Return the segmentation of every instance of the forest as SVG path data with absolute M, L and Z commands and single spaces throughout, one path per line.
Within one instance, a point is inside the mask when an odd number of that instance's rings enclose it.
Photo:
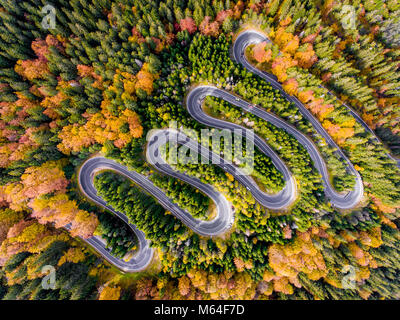
M 400 1 L 396 0 L 97 0 L 53 0 L 51 10 L 42 10 L 47 4 L 46 0 L 0 1 L 0 300 L 241 299 L 285 300 L 300 299 L 400 299 L 400 170 L 396 162 L 400 154 Z M 296 128 L 313 142 L 326 163 L 331 183 L 337 192 L 344 193 L 355 187 L 355 177 L 349 173 L 345 162 L 292 103 L 266 81 L 233 60 L 232 47 L 239 34 L 247 30 L 256 30 L 270 39 L 248 47 L 244 55 L 252 65 L 273 75 L 287 93 L 298 98 L 319 122 L 351 162 L 362 178 L 364 190 L 362 201 L 353 209 L 341 210 L 333 206 L 325 194 L 321 176 L 306 149 L 288 132 L 217 97 L 206 97 L 203 107 L 207 115 L 251 129 L 272 148 L 294 176 L 298 194 L 295 202 L 284 210 L 271 210 L 259 204 L 248 189 L 217 165 L 181 163 L 171 164 L 174 170 L 197 178 L 219 192 L 229 201 L 235 213 L 235 222 L 229 231 L 220 236 L 206 237 L 195 233 L 138 185 L 113 171 L 101 170 L 94 176 L 94 185 L 99 195 L 114 209 L 123 213 L 151 242 L 155 257 L 148 269 L 131 276 L 116 269 L 83 240 L 99 235 L 113 256 L 123 260 L 138 250 L 138 240 L 126 223 L 85 197 L 78 183 L 78 172 L 85 161 L 95 155 L 102 155 L 144 175 L 182 209 L 201 220 L 212 220 L 215 209 L 210 198 L 186 182 L 157 172 L 146 160 L 147 134 L 153 129 L 167 128 L 171 120 L 196 132 L 207 127 L 193 119 L 186 109 L 185 100 L 189 91 L 199 85 L 212 85 L 231 93 L 275 115 Z M 261 189 L 277 194 L 286 183 L 270 158 L 256 149 L 254 179 Z M 44 289 L 45 266 L 52 266 L 57 274 L 53 289 Z M 354 272 L 353 287 L 345 287 L 349 268 Z M 349 27 L 348 6 L 353 9 Z M 354 114 L 360 117 L 365 126 L 355 119 Z

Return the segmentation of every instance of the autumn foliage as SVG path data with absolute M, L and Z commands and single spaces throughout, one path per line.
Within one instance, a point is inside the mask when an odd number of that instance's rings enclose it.
M 7 259 L 13 255 L 24 251 L 34 253 L 40 252 L 48 247 L 55 241 L 59 240 L 68 241 L 68 235 L 56 231 L 52 231 L 34 220 L 21 220 L 9 229 L 7 236 L 7 239 L 2 242 L 0 248 L 0 259 Z
M 210 36 L 214 36 L 214 37 L 218 36 L 219 32 L 219 23 L 216 21 L 211 21 L 211 17 L 208 16 L 207 15 L 201 23 L 199 27 L 200 32 L 205 35 Z
M 104 286 L 100 292 L 99 299 L 100 300 L 119 300 L 121 288 L 119 287 L 112 287 L 107 285 L 105 286 Z
M 298 36 L 294 36 L 291 32 L 286 32 L 284 27 L 280 26 L 276 32 L 270 33 L 273 37 L 274 41 L 279 47 L 282 52 L 288 54 L 296 61 L 296 65 L 306 69 L 310 68 L 317 61 L 317 57 L 313 49 L 313 45 L 309 42 L 302 46 L 300 46 L 300 41 Z
M 302 287 L 297 277 L 300 272 L 306 273 L 308 277 L 313 280 L 317 280 L 323 277 L 327 274 L 327 269 L 323 258 L 321 254 L 314 246 L 311 239 L 311 235 L 309 232 L 303 233 L 298 232 L 296 237 L 292 243 L 283 246 L 275 244 L 269 248 L 269 257 L 270 265 L 275 273 L 274 274 L 268 271 L 264 275 L 264 281 L 273 281 L 275 291 L 282 292 L 288 294 L 293 292 L 292 284 L 297 287 Z
M 181 19 L 180 23 L 180 27 L 182 31 L 187 30 L 190 34 L 194 33 L 197 29 L 197 27 L 195 22 L 191 17 L 187 17 L 183 19 Z
M 1 196 L 3 201 L 7 202 L 10 208 L 17 211 L 32 209 L 32 217 L 35 217 L 41 224 L 52 223 L 58 228 L 71 224 L 72 228 L 70 233 L 86 238 L 92 236 L 98 224 L 97 217 L 93 214 L 79 209 L 75 200 L 70 200 L 66 194 L 66 189 L 69 183 L 64 174 L 62 169 L 64 161 L 49 161 L 38 167 L 31 167 L 25 170 L 25 173 L 21 177 L 21 182 L 11 183 L 1 188 Z
M 267 44 L 266 42 L 262 42 L 257 44 L 253 47 L 253 56 L 256 61 L 260 63 L 267 62 L 271 59 L 272 52 L 270 49 L 266 51 L 265 49 Z

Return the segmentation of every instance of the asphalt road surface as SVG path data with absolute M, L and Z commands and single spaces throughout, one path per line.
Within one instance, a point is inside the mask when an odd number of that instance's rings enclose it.
M 246 175 L 244 171 L 198 143 L 181 132 L 171 129 L 158 130 L 152 131 L 149 137 L 146 152 L 147 161 L 161 172 L 187 182 L 210 197 L 216 205 L 217 211 L 216 217 L 210 221 L 195 219 L 187 212 L 179 207 L 146 177 L 121 165 L 114 161 L 103 157 L 95 157 L 88 160 L 83 164 L 79 172 L 79 183 L 82 190 L 87 197 L 99 205 L 109 210 L 129 225 L 139 240 L 139 251 L 127 262 L 114 257 L 106 247 L 104 240 L 97 236 L 84 240 L 98 251 L 104 258 L 117 267 L 126 272 L 133 272 L 145 269 L 151 261 L 153 256 L 153 250 L 144 234 L 129 222 L 125 214 L 116 211 L 98 196 L 93 184 L 93 179 L 96 172 L 100 170 L 107 169 L 115 171 L 131 180 L 157 199 L 160 204 L 195 232 L 205 236 L 215 236 L 227 231 L 232 225 L 234 221 L 234 215 L 229 204 L 225 198 L 211 186 L 202 182 L 197 178 L 176 171 L 164 161 L 160 148 L 168 142 L 175 142 L 201 155 L 231 174 L 250 191 L 256 200 L 267 208 L 280 210 L 286 208 L 296 200 L 296 183 L 291 173 L 283 162 L 264 140 L 247 129 L 239 125 L 210 117 L 202 110 L 202 102 L 206 96 L 215 96 L 259 117 L 286 131 L 297 139 L 308 152 L 322 178 L 326 195 L 334 206 L 340 209 L 349 209 L 357 205 L 363 196 L 363 184 L 360 176 L 346 156 L 329 135 L 322 126 L 297 98 L 287 94 L 276 80 L 276 77 L 252 66 L 245 57 L 244 53 L 247 46 L 264 41 L 269 41 L 267 37 L 255 31 L 245 31 L 239 35 L 234 44 L 233 51 L 235 60 L 240 63 L 251 72 L 261 77 L 270 83 L 272 87 L 280 91 L 284 97 L 295 104 L 303 115 L 309 120 L 319 134 L 324 137 L 328 144 L 346 161 L 349 174 L 353 174 L 356 180 L 356 184 L 353 190 L 346 193 L 339 193 L 334 190 L 329 181 L 329 177 L 326 165 L 313 141 L 294 127 L 278 117 L 223 90 L 210 86 L 198 86 L 188 94 L 186 102 L 188 110 L 191 116 L 202 124 L 220 129 L 227 129 L 248 138 L 254 138 L 254 144 L 262 152 L 271 158 L 274 165 L 283 175 L 285 186 L 281 191 L 275 194 L 268 194 L 263 192 L 249 175 Z M 363 125 L 369 132 L 374 133 L 352 109 L 348 107 L 351 113 L 359 123 Z M 393 159 L 400 165 L 400 161 L 389 155 Z
M 233 51 L 234 59 L 245 67 L 249 71 L 256 74 L 270 83 L 272 87 L 280 91 L 286 99 L 294 103 L 305 117 L 312 123 L 314 127 L 327 141 L 331 146 L 336 145 L 332 139 L 327 133 L 323 134 L 324 129 L 314 117 L 297 98 L 286 93 L 283 89 L 281 84 L 277 80 L 276 76 L 256 68 L 245 58 L 245 49 L 250 45 L 262 42 L 270 42 L 269 38 L 263 34 L 254 30 L 248 30 L 241 33 L 236 40 L 234 44 Z M 351 107 L 346 104 L 342 104 L 348 109 L 350 113 L 355 119 L 359 123 L 364 127 L 364 129 L 373 135 L 374 140 L 381 142 L 374 132 L 357 113 Z M 400 160 L 389 153 L 386 155 L 395 162 L 400 169 Z M 326 87 L 320 86 L 321 88 L 325 88 L 329 94 L 332 94 Z
M 203 183 L 198 179 L 173 171 L 162 159 L 159 147 L 169 141 L 168 137 L 174 135 L 168 130 L 161 130 L 152 136 L 149 142 L 147 152 L 149 162 L 155 165 L 156 168 L 163 172 L 187 182 L 203 192 L 213 200 L 216 205 L 217 213 L 214 219 L 206 221 L 193 218 L 189 213 L 178 206 L 169 198 L 165 194 L 162 190 L 154 185 L 147 177 L 134 171 L 129 170 L 124 166 L 110 159 L 102 157 L 95 157 L 91 158 L 84 163 L 80 169 L 78 178 L 81 189 L 87 198 L 99 205 L 110 211 L 130 226 L 132 230 L 136 235 L 139 241 L 139 249 L 136 255 L 126 262 L 112 256 L 100 237 L 92 237 L 88 239 L 83 239 L 98 251 L 104 258 L 117 267 L 127 272 L 133 272 L 145 269 L 151 261 L 153 256 L 153 250 L 150 246 L 150 242 L 145 237 L 144 233 L 137 229 L 134 225 L 130 224 L 126 215 L 115 210 L 110 206 L 98 195 L 93 183 L 94 175 L 101 170 L 111 170 L 125 176 L 151 195 L 155 197 L 160 204 L 174 215 L 195 232 L 204 236 L 216 236 L 228 230 L 232 225 L 234 221 L 234 216 L 229 203 L 224 197 L 211 186 Z M 185 139 L 186 136 L 179 134 L 179 139 Z
M 242 126 L 214 118 L 206 114 L 202 108 L 202 103 L 206 96 L 213 96 L 218 97 L 238 107 L 263 119 L 284 130 L 296 138 L 308 152 L 316 167 L 322 177 L 326 195 L 334 206 L 340 209 L 349 209 L 357 205 L 363 196 L 363 184 L 360 176 L 351 163 L 331 138 L 329 141 L 333 147 L 337 149 L 340 155 L 344 158 L 348 165 L 348 170 L 356 177 L 356 183 L 354 189 L 346 193 L 339 193 L 334 190 L 330 183 L 328 170 L 323 159 L 314 143 L 306 136 L 294 127 L 278 117 L 231 94 L 223 90 L 210 86 L 199 86 L 194 89 L 188 94 L 186 103 L 190 115 L 199 122 L 212 127 L 241 130 L 245 135 L 248 130 Z M 288 196 L 295 194 L 294 189 L 295 184 L 288 170 L 276 153 L 271 150 L 263 139 L 254 134 L 254 144 L 263 152 L 270 157 L 277 169 L 283 173 L 286 185 L 283 191 L 274 197 L 279 203 L 284 204 Z M 273 209 L 275 209 L 268 203 L 268 195 L 260 195 L 260 190 L 253 185 L 248 185 L 253 196 L 262 204 Z M 321 135 L 330 137 L 316 119 L 311 116 L 310 120 L 314 123 L 318 123 L 318 131 Z
M 115 210 L 105 202 L 102 198 L 97 195 L 97 191 L 94 186 L 93 181 L 96 171 L 107 169 L 114 170 L 123 174 L 125 170 L 133 175 L 135 172 L 129 171 L 124 167 L 112 160 L 101 157 L 94 157 L 85 162 L 80 169 L 78 179 L 80 187 L 85 196 L 100 206 L 110 211 L 127 224 L 128 224 L 138 239 L 138 249 L 136 254 L 128 261 L 114 257 L 106 247 L 103 239 L 98 236 L 94 236 L 88 239 L 82 239 L 96 249 L 105 259 L 118 268 L 126 272 L 134 272 L 143 270 L 148 266 L 152 259 L 153 255 L 153 250 L 150 246 L 149 241 L 145 238 L 145 234 L 130 223 L 126 215 L 120 212 Z
M 196 185 L 192 178 L 173 170 L 163 159 L 158 152 L 160 146 L 165 144 L 168 141 L 178 141 L 178 144 L 182 145 L 192 150 L 196 153 L 202 155 L 203 158 L 208 159 L 208 163 L 216 164 L 228 173 L 232 174 L 237 181 L 246 187 L 261 204 L 271 209 L 279 210 L 287 207 L 296 199 L 296 184 L 291 174 L 287 168 L 274 152 L 264 143 L 262 146 L 266 148 L 261 150 L 268 155 L 274 157 L 273 160 L 279 170 L 284 174 L 285 186 L 282 191 L 274 195 L 264 193 L 250 176 L 246 174 L 245 170 L 240 168 L 206 148 L 197 142 L 187 137 L 184 133 L 173 130 L 160 130 L 158 134 L 154 135 L 150 140 L 147 150 L 147 158 L 150 163 L 160 171 L 177 178 L 188 182 L 201 190 L 201 186 Z M 206 94 L 213 88 L 209 87 L 197 87 L 188 95 L 188 101 L 195 102 L 195 100 L 190 100 L 194 93 Z M 218 127 L 218 120 L 210 117 L 213 122 L 212 127 Z M 203 226 L 210 227 L 207 222 L 202 222 Z M 226 122 L 232 128 L 236 125 Z M 246 134 L 244 130 L 240 130 L 239 132 Z M 206 116 L 203 111 L 202 114 Z

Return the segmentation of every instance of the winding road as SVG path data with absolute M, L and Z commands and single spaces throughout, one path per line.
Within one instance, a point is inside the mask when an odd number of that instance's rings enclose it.
M 296 138 L 303 146 L 307 150 L 317 169 L 322 176 L 325 193 L 335 207 L 342 209 L 350 209 L 357 205 L 360 201 L 364 192 L 362 179 L 358 172 L 331 138 L 328 142 L 338 150 L 340 154 L 347 163 L 349 170 L 356 178 L 356 183 L 354 189 L 347 193 L 343 194 L 336 192 L 330 183 L 328 170 L 323 159 L 314 143 L 306 136 L 294 127 L 278 117 L 231 94 L 223 90 L 210 86 L 199 86 L 194 89 L 188 94 L 187 101 L 187 108 L 191 116 L 199 122 L 209 126 L 223 129 L 240 130 L 245 134 L 249 130 L 239 125 L 210 117 L 202 110 L 202 103 L 206 96 L 213 96 L 218 97 L 238 107 L 263 119 L 284 130 Z M 286 199 L 290 197 L 289 193 L 294 193 L 295 189 L 293 179 L 284 164 L 266 143 L 262 138 L 254 133 L 254 144 L 264 153 L 270 157 L 277 169 L 283 173 L 286 185 L 282 192 L 273 198 L 285 204 Z M 260 195 L 260 191 L 253 186 L 249 186 L 251 192 L 257 201 L 271 209 L 268 199 L 265 195 Z M 312 123 L 316 122 L 319 125 L 314 128 L 324 136 L 330 137 L 324 129 L 315 118 L 311 115 Z
M 285 165 L 271 149 L 267 145 L 265 153 L 269 156 L 274 156 L 273 160 L 279 170 L 283 173 L 286 184 L 282 191 L 274 195 L 264 193 L 250 176 L 245 174 L 244 171 L 218 155 L 210 151 L 210 149 L 203 146 L 196 141 L 192 140 L 182 133 L 167 129 L 165 130 L 159 130 L 165 134 L 157 134 L 150 139 L 147 150 L 147 159 L 155 168 L 167 174 L 188 182 L 196 187 L 192 181 L 192 178 L 173 170 L 158 153 L 158 149 L 168 141 L 174 140 L 199 154 L 204 158 L 208 159 L 207 163 L 212 163 L 217 165 L 227 172 L 233 175 L 236 180 L 247 188 L 257 200 L 263 205 L 271 209 L 279 210 L 287 207 L 292 204 L 296 197 L 296 183 L 290 172 Z M 198 87 L 191 92 L 199 92 L 204 94 L 210 87 Z M 208 222 L 201 222 L 206 226 Z M 210 230 L 206 230 L 209 236 Z M 218 127 L 216 124 L 212 127 Z M 156 139 L 157 143 L 153 143 Z
M 84 240 L 91 245 L 111 263 L 126 272 L 133 272 L 145 269 L 151 261 L 153 256 L 153 250 L 150 246 L 150 242 L 145 237 L 144 233 L 137 229 L 134 225 L 130 224 L 127 216 L 123 213 L 116 211 L 103 200 L 98 194 L 93 182 L 96 172 L 103 170 L 111 170 L 124 176 L 139 186 L 148 193 L 157 199 L 161 205 L 184 223 L 195 232 L 201 235 L 208 236 L 212 236 L 220 234 L 228 230 L 233 225 L 233 213 L 227 200 L 211 186 L 203 183 L 198 179 L 174 171 L 162 159 L 159 147 L 169 141 L 169 137 L 173 138 L 173 134 L 168 130 L 159 130 L 150 140 L 148 146 L 148 150 L 152 150 L 152 152 L 147 151 L 149 162 L 156 164 L 160 171 L 168 173 L 182 180 L 187 182 L 203 192 L 213 200 L 217 208 L 217 213 L 215 218 L 209 221 L 205 221 L 193 218 L 187 211 L 183 210 L 169 199 L 162 190 L 156 186 L 145 176 L 134 171 L 129 170 L 124 166 L 110 159 L 102 157 L 95 157 L 91 158 L 84 163 L 79 171 L 78 180 L 82 191 L 86 197 L 105 209 L 109 210 L 123 221 L 128 224 L 139 240 L 139 248 L 137 253 L 127 262 L 112 256 L 105 246 L 104 242 L 98 237 L 94 237 Z M 178 141 L 186 140 L 186 136 L 179 134 Z
M 246 30 L 239 34 L 234 43 L 233 52 L 234 59 L 252 73 L 257 75 L 270 83 L 273 88 L 279 90 L 284 97 L 291 102 L 293 102 L 299 110 L 312 124 L 317 131 L 317 132 L 321 134 L 331 146 L 335 146 L 336 144 L 318 121 L 311 113 L 297 98 L 286 93 L 283 89 L 281 84 L 277 80 L 276 76 L 256 68 L 246 59 L 245 52 L 246 48 L 251 45 L 263 42 L 271 42 L 267 36 L 260 32 L 253 30 Z M 382 142 L 368 125 L 361 117 L 361 116 L 348 105 L 343 103 L 343 104 L 349 111 L 349 112 L 355 119 L 365 130 L 373 135 L 375 141 Z M 395 161 L 398 167 L 400 168 L 400 160 L 389 153 L 386 154 L 391 160 Z M 333 95 L 326 87 L 320 85 L 319 87 L 328 91 L 328 94 Z M 342 155 L 343 153 L 339 147 L 338 152 Z
M 216 205 L 217 211 L 216 217 L 211 220 L 200 220 L 193 217 L 186 211 L 179 207 L 145 176 L 134 171 L 130 171 L 124 166 L 112 160 L 101 157 L 90 158 L 81 167 L 78 178 L 80 187 L 86 196 L 100 206 L 110 211 L 129 225 L 138 238 L 139 242 L 139 250 L 130 260 L 126 261 L 113 257 L 100 237 L 95 236 L 84 241 L 91 245 L 108 261 L 125 272 L 133 272 L 143 270 L 148 266 L 152 259 L 154 252 L 144 234 L 128 221 L 126 215 L 113 209 L 98 195 L 93 183 L 94 175 L 100 170 L 108 169 L 123 175 L 138 185 L 155 198 L 161 205 L 195 232 L 204 236 L 215 236 L 223 233 L 230 229 L 234 221 L 234 215 L 226 198 L 211 186 L 202 182 L 197 178 L 178 172 L 163 160 L 161 147 L 170 142 L 175 142 L 188 148 L 217 165 L 230 174 L 250 191 L 256 200 L 265 207 L 278 210 L 287 208 L 295 201 L 297 193 L 295 179 L 285 164 L 263 139 L 239 125 L 214 118 L 206 114 L 203 109 L 203 101 L 208 95 L 220 98 L 284 130 L 297 139 L 308 152 L 322 178 L 326 195 L 334 206 L 340 209 L 349 209 L 354 207 L 360 202 L 364 191 L 361 177 L 350 161 L 308 109 L 296 98 L 287 94 L 274 76 L 258 69 L 251 65 L 244 55 L 245 50 L 249 45 L 270 40 L 264 35 L 255 31 L 244 31 L 237 38 L 233 47 L 233 53 L 235 60 L 251 72 L 259 76 L 269 82 L 273 88 L 279 90 L 285 98 L 296 105 L 305 118 L 309 120 L 314 128 L 339 155 L 343 158 L 347 165 L 348 173 L 355 175 L 356 183 L 354 189 L 346 193 L 337 193 L 329 182 L 329 174 L 325 163 L 313 141 L 294 127 L 278 117 L 227 92 L 212 86 L 199 86 L 190 91 L 186 99 L 186 104 L 188 111 L 193 118 L 204 125 L 220 129 L 227 129 L 245 137 L 253 137 L 255 146 L 262 152 L 270 157 L 276 168 L 282 173 L 285 185 L 281 191 L 275 194 L 268 194 L 262 191 L 250 176 L 246 175 L 240 168 L 216 154 L 181 132 L 173 129 L 152 130 L 148 136 L 148 142 L 146 150 L 146 160 L 158 171 L 186 182 L 198 189 L 211 198 Z M 351 114 L 370 132 L 374 133 L 350 107 Z
M 152 260 L 153 252 L 143 232 L 139 230 L 133 225 L 129 223 L 128 217 L 124 214 L 115 210 L 104 201 L 101 197 L 97 195 L 97 191 L 93 184 L 95 173 L 103 169 L 107 169 L 114 170 L 128 177 L 137 177 L 139 174 L 133 171 L 129 171 L 123 166 L 112 160 L 101 157 L 89 158 L 81 167 L 78 176 L 78 181 L 81 189 L 87 198 L 91 200 L 98 205 L 110 211 L 128 225 L 136 236 L 137 236 L 139 249 L 136 255 L 135 255 L 128 261 L 114 257 L 111 253 L 105 246 L 104 240 L 100 236 L 95 236 L 88 239 L 82 239 L 96 249 L 104 258 L 118 268 L 126 272 L 130 272 L 144 270 Z

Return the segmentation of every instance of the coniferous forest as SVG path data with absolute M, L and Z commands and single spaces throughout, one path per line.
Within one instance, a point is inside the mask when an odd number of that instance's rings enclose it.
M 44 0 L 0 0 L 0 300 L 250 299 L 281 300 L 400 299 L 400 18 L 400 0 L 53 0 L 51 4 Z M 341 196 L 356 187 L 356 178 L 336 148 L 341 149 L 362 180 L 363 194 L 358 204 L 350 209 L 335 208 L 324 191 L 324 182 L 308 150 L 289 132 L 217 96 L 208 96 L 203 103 L 203 111 L 209 116 L 253 130 L 285 164 L 296 183 L 296 199 L 288 208 L 273 210 L 261 205 L 247 188 L 231 174 L 215 164 L 193 163 L 170 164 L 173 169 L 211 186 L 228 201 L 234 213 L 234 222 L 228 231 L 214 237 L 196 233 L 139 184 L 112 170 L 99 170 L 92 181 L 97 193 L 111 208 L 126 215 L 129 224 L 87 197 L 80 186 L 79 171 L 87 159 L 98 156 L 108 158 L 144 176 L 178 206 L 197 219 L 211 221 L 217 214 L 215 203 L 204 193 L 187 182 L 157 171 L 146 159 L 147 136 L 152 130 L 169 128 L 171 120 L 198 133 L 208 127 L 191 117 L 185 102 L 188 92 L 201 85 L 210 85 L 226 91 L 277 117 L 307 137 L 325 163 L 331 185 Z M 252 66 L 273 76 L 287 94 L 297 98 L 322 126 L 337 146 L 333 147 L 282 92 L 235 60 L 233 46 L 240 33 L 254 29 L 270 40 L 248 45 L 243 55 Z M 111 255 L 126 262 L 141 250 L 138 238 L 128 224 L 144 233 L 155 253 L 148 267 L 135 273 L 123 272 L 105 260 L 86 240 L 97 236 Z M 278 193 L 289 184 L 268 155 L 255 148 L 252 178 L 261 190 L 270 194 Z M 55 282 L 50 289 L 44 286 L 47 265 L 55 272 Z

